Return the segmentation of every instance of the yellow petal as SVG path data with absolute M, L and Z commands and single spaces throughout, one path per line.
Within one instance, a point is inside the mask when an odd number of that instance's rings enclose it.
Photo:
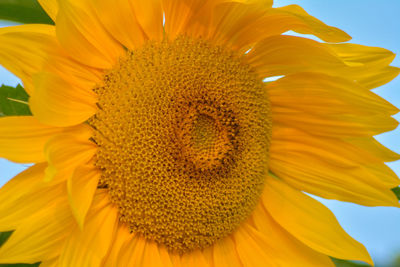
M 134 13 L 133 5 L 134 5 L 132 1 L 122 0 L 111 1 L 107 0 L 93 0 L 94 4 L 97 14 L 101 21 L 104 26 L 113 37 L 126 47 L 131 50 L 140 47 L 144 43 L 147 38 L 138 22 Z
M 361 260 L 373 265 L 372 260 L 364 246 L 353 239 L 343 230 L 330 210 L 316 200 L 290 187 L 276 178 L 269 176 L 267 180 L 266 187 L 262 197 L 263 204 L 274 219 L 277 222 L 291 234 L 305 244 L 315 250 L 327 255 L 338 258 L 352 260 Z
M 37 164 L 31 167 L 19 174 L 8 182 L 2 187 L 0 189 L 0 214 L 3 214 L 0 218 L 0 232 L 16 229 L 19 224 L 33 213 L 38 211 L 48 204 L 54 196 L 52 193 L 52 188 L 44 188 L 40 187 L 42 180 L 43 182 L 44 172 L 48 164 L 42 163 L 41 164 Z M 49 192 L 50 196 L 40 197 L 44 193 Z
M 362 138 L 347 138 L 346 141 L 357 147 L 369 152 L 380 159 L 385 162 L 390 162 L 395 161 L 400 159 L 400 154 L 397 153 L 389 149 L 380 143 L 373 137 L 364 137 Z
M 98 183 L 101 173 L 94 166 L 88 165 L 86 166 L 78 166 L 75 170 L 72 176 L 67 180 L 67 184 L 69 201 L 73 213 L 81 229 L 83 229 L 86 215 L 92 202 L 93 197 L 97 188 Z
M 55 27 L 50 25 L 45 25 L 28 24 L 24 25 L 0 28 L 0 64 L 21 79 L 28 94 L 32 94 L 32 75 L 41 70 L 47 56 L 46 49 L 50 46 L 56 45 L 55 31 Z
M 292 27 L 289 28 L 285 31 L 291 30 L 303 34 L 312 34 L 327 42 L 343 42 L 348 41 L 352 38 L 348 34 L 341 30 L 335 27 L 329 26 L 314 17 L 310 15 L 301 7 L 297 5 L 289 5 L 283 7 L 271 10 L 271 14 L 276 10 L 278 14 L 286 14 L 287 16 L 292 18 L 291 23 Z
M 68 207 L 66 199 L 59 196 L 65 196 L 66 192 L 62 192 L 55 190 L 51 193 L 52 199 L 49 199 L 50 192 L 42 192 L 42 195 L 37 195 L 36 198 L 42 200 L 46 199 L 48 203 L 43 203 L 38 207 L 39 211 L 28 217 L 25 216 L 25 220 L 21 223 L 4 245 L 0 249 L 0 263 L 34 263 L 42 261 L 50 260 L 58 256 L 71 227 L 73 226 L 74 220 Z M 28 199 L 25 199 L 24 204 L 31 207 Z M 36 200 L 31 199 L 32 202 Z
M 386 165 L 382 162 L 378 164 L 360 164 L 361 160 L 370 161 L 376 160 L 371 156 L 363 158 L 362 154 L 358 155 L 357 150 L 352 152 L 353 147 L 345 145 L 339 142 L 334 142 L 325 138 L 320 140 L 303 134 L 297 131 L 289 131 L 289 135 L 280 131 L 281 136 L 272 142 L 271 149 L 270 170 L 275 174 L 288 183 L 301 190 L 320 196 L 331 199 L 337 199 L 343 201 L 347 201 L 369 206 L 399 206 L 397 199 L 390 189 L 398 185 L 400 180 L 395 176 L 391 176 Z M 289 136 L 290 132 L 299 134 L 302 140 L 293 141 L 297 138 Z M 348 153 L 357 159 L 346 158 L 346 147 L 349 147 Z M 370 170 L 372 165 L 378 173 L 376 173 Z M 344 146 L 334 148 L 335 144 Z
M 173 265 L 170 255 L 170 252 L 163 246 L 158 246 L 159 249 L 159 253 L 162 261 L 164 265 L 162 266 L 167 267 L 176 267 L 176 265 Z
M 79 88 L 78 86 L 74 86 L 65 80 L 52 73 L 41 73 L 34 76 L 35 92 L 29 100 L 29 104 L 33 114 L 40 121 L 47 124 L 64 127 L 78 124 L 85 121 L 93 115 L 96 111 L 96 96 L 94 92 L 85 88 Z
M 58 257 L 56 257 L 56 258 L 48 260 L 42 261 L 41 260 L 40 267 L 55 267 L 59 266 Z
M 119 224 L 118 227 L 116 234 L 114 235 L 114 239 L 107 256 L 104 258 L 102 266 L 111 267 L 120 266 L 116 264 L 118 263 L 119 254 L 124 245 L 126 246 L 126 243 L 131 242 L 133 237 L 134 239 L 134 234 L 131 233 L 126 224 Z
M 297 74 L 288 75 L 267 85 L 268 92 L 272 106 L 283 107 L 299 110 L 318 115 L 347 114 L 358 114 L 362 116 L 369 116 L 373 114 L 382 114 L 393 115 L 398 113 L 400 110 L 384 99 L 372 92 L 367 90 L 353 81 L 319 73 L 295 73 Z
M 362 76 L 357 79 L 357 82 L 365 87 L 365 88 L 370 89 L 376 88 L 385 84 L 391 81 L 398 76 L 400 72 L 400 68 L 396 67 L 388 66 L 389 67 L 382 68 L 371 73 L 367 72 L 363 72 L 367 75 Z
M 277 76 L 282 75 L 287 75 L 292 73 L 313 71 L 331 74 L 344 74 L 350 67 L 345 64 L 332 50 L 315 41 L 309 39 L 298 37 L 281 35 L 269 37 L 257 43 L 254 47 L 245 57 L 247 61 L 261 77 Z
M 137 0 L 132 3 L 133 9 L 135 13 L 136 18 L 147 37 L 152 40 L 157 40 L 159 41 L 163 39 L 163 31 L 164 33 L 163 22 L 162 0 Z
M 236 4 L 222 6 L 217 9 L 217 17 L 223 17 L 225 22 L 225 28 L 215 32 L 217 38 L 223 37 L 229 40 L 236 49 L 243 49 L 265 38 L 275 35 L 279 35 L 290 30 L 305 34 L 312 34 L 328 42 L 340 42 L 347 41 L 351 38 L 346 33 L 337 28 L 329 26 L 311 16 L 299 6 L 293 5 L 277 8 L 265 8 L 265 5 L 259 3 L 253 7 L 249 5 L 242 5 Z M 223 10 L 229 8 L 234 10 L 233 6 L 236 6 L 238 10 L 235 12 L 227 12 Z M 228 16 L 232 16 L 230 21 L 224 18 Z M 251 13 L 244 10 L 252 8 Z
M 396 129 L 399 123 L 393 118 L 385 114 L 376 114 L 368 116 L 362 116 L 354 114 L 323 114 L 313 114 L 304 111 L 300 111 L 290 108 L 284 108 L 277 106 L 272 106 L 272 114 L 274 125 L 284 125 L 292 128 L 296 128 L 305 132 L 321 136 L 345 138 L 372 136 Z
M 6 117 L 0 118 L 0 157 L 3 157 L 15 162 L 24 163 L 33 163 L 45 161 L 44 148 L 45 143 L 55 135 L 62 132 L 65 129 L 46 125 L 39 122 L 35 117 L 29 116 L 18 116 L 14 117 Z
M 60 263 L 60 266 L 100 266 L 101 261 L 108 251 L 113 237 L 116 232 L 117 222 L 117 209 L 110 203 L 107 191 L 99 191 L 96 195 L 91 209 L 86 220 L 85 227 L 82 231 L 78 226 L 71 232 L 69 233 L 59 259 Z
M 59 41 L 65 50 L 67 50 L 72 57 L 83 64 L 96 68 L 109 69 L 118 62 L 118 58 L 125 53 L 122 46 L 115 41 L 106 31 L 98 20 L 96 13 L 93 6 L 89 0 L 60 0 L 58 2 L 60 7 L 57 16 L 56 34 Z
M 218 241 L 214 244 L 213 245 L 213 254 L 214 266 L 217 267 L 241 267 L 242 265 L 238 253 L 237 255 L 236 247 L 231 237 L 229 236 L 228 236 Z
M 393 61 L 395 57 L 394 53 L 386 49 L 378 47 L 372 47 L 356 44 L 345 43 L 347 44 L 323 44 L 333 50 L 346 64 L 351 65 L 356 67 L 358 66 L 379 68 L 384 67 L 388 65 Z
M 162 260 L 158 246 L 155 242 L 147 240 L 145 246 L 144 250 L 143 259 L 141 266 L 156 267 L 162 266 L 164 267 L 164 263 Z
M 300 242 L 275 222 L 265 209 L 261 203 L 260 202 L 252 214 L 252 218 L 258 231 L 265 235 L 269 242 L 273 245 L 275 250 L 277 251 L 276 256 L 280 258 L 283 264 L 282 266 L 307 266 L 311 267 L 313 266 L 317 267 L 322 266 L 334 266 L 334 265 L 328 256 L 319 253 Z
M 233 233 L 233 237 L 235 241 L 237 252 L 243 265 L 251 267 L 266 266 L 280 266 L 274 254 L 274 248 L 269 245 L 265 237 L 258 232 L 247 224 L 242 222 L 242 225 Z
M 58 13 L 58 5 L 57 0 L 38 0 L 38 1 L 42 7 L 46 12 L 52 19 L 54 21 L 55 21 L 57 13 Z
M 93 157 L 96 151 L 96 145 L 87 140 L 91 135 L 90 129 L 82 127 L 82 136 L 74 136 L 70 134 L 61 134 L 55 137 L 48 142 L 45 147 L 45 151 L 49 165 L 46 171 L 45 181 L 50 181 L 54 180 L 55 183 L 67 180 L 72 176 L 76 168 L 89 162 Z
M 358 82 L 360 84 L 369 89 L 372 89 L 382 85 L 390 81 L 399 74 L 399 68 L 389 66 L 395 57 L 394 53 L 383 48 L 375 47 L 371 47 L 355 44 L 324 44 L 337 54 L 345 63 L 351 67 L 345 75 Z
M 211 265 L 209 264 L 204 256 L 201 251 L 198 249 L 188 253 L 184 253 L 181 257 L 181 264 L 184 266 L 203 267 L 210 267 Z
M 146 243 L 146 240 L 141 236 L 135 236 L 128 244 L 121 249 L 121 253 L 120 253 L 118 261 L 116 265 L 119 266 L 145 266 L 143 265 L 142 264 L 144 255 L 144 251 Z

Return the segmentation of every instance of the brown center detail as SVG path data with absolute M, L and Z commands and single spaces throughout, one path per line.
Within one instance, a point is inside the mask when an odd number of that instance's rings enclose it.
M 260 198 L 268 168 L 268 156 L 271 132 L 271 122 L 268 98 L 263 83 L 235 53 L 201 40 L 180 37 L 173 41 L 149 42 L 138 50 L 130 51 L 104 78 L 104 83 L 93 90 L 98 94 L 98 111 L 88 122 L 96 130 L 93 139 L 98 146 L 96 165 L 102 172 L 99 186 L 108 188 L 111 200 L 118 208 L 120 221 L 127 224 L 133 232 L 181 253 L 210 245 L 229 234 L 249 216 Z

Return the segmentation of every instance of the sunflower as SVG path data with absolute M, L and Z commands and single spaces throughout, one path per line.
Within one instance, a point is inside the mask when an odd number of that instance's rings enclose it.
M 346 43 L 350 38 L 347 34 L 314 18 L 296 4 L 274 9 L 270 0 L 40 0 L 41 4 L 56 25 L 22 25 L 0 29 L 0 63 L 22 79 L 33 115 L 0 118 L 0 156 L 16 162 L 35 164 L 0 188 L 0 231 L 14 231 L 0 250 L 0 263 L 41 262 L 42 266 L 334 266 L 330 257 L 373 263 L 366 249 L 343 230 L 329 209 L 305 193 L 370 206 L 400 206 L 391 189 L 399 185 L 399 179 L 384 163 L 400 157 L 377 142 L 372 136 L 397 128 L 398 123 L 392 117 L 398 109 L 369 90 L 389 82 L 399 73 L 399 69 L 389 65 L 395 56 L 385 49 Z M 281 34 L 290 30 L 319 37 L 322 42 Z M 277 76 L 281 78 L 266 83 L 265 78 Z

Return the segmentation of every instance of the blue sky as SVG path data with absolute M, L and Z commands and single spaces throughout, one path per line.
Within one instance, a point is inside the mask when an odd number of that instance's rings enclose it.
M 373 0 L 276 0 L 275 6 L 281 6 L 289 4 L 299 4 L 308 12 L 326 23 L 343 29 L 353 37 L 352 42 L 372 46 L 384 47 L 400 55 L 400 0 L 383 0 L 379 1 Z M 363 207 L 357 205 L 335 201 L 320 200 L 326 205 L 333 210 L 342 226 L 354 237 L 365 245 L 378 265 L 383 266 L 397 255 L 400 255 L 400 209 L 380 207 L 371 208 Z M 400 108 L 400 77 L 388 84 L 374 91 Z M 0 158 L 0 186 L 24 168 L 24 166 L 10 163 Z M 391 132 L 377 136 L 378 140 L 396 152 L 400 153 L 400 128 Z M 0 84 L 14 85 L 18 84 L 18 79 L 0 67 Z M 400 176 L 400 161 L 388 164 Z M 399 55 L 391 65 L 400 67 L 400 57 Z M 400 113 L 394 117 L 400 121 Z M 0 27 L 7 25 L 0 21 Z

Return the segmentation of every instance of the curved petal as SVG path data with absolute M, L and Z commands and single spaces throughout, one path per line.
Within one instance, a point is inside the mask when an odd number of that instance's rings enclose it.
M 48 55 L 46 51 L 48 48 L 57 44 L 55 36 L 55 27 L 51 25 L 45 25 L 28 24 L 24 25 L 0 28 L 0 64 L 21 79 L 28 94 L 32 94 L 33 89 L 32 78 L 33 74 L 40 71 Z
M 250 52 L 245 55 L 246 60 L 255 70 L 261 77 L 266 77 L 284 75 L 299 72 L 310 72 L 315 71 L 339 76 L 344 75 L 350 68 L 329 48 L 316 41 L 299 37 L 283 35 L 279 35 L 266 38 L 256 44 Z
M 246 223 L 242 223 L 242 224 L 233 234 L 233 238 L 235 241 L 237 252 L 242 263 L 249 267 L 268 266 L 279 266 L 279 259 L 278 262 L 274 254 L 274 247 L 267 242 L 266 238 L 253 228 Z
M 41 192 L 42 195 L 37 195 L 36 198 L 42 200 L 47 199 L 47 203 L 40 206 L 39 211 L 28 217 L 22 222 L 7 241 L 0 249 L 0 263 L 34 263 L 42 261 L 50 260 L 58 256 L 71 227 L 73 226 L 74 220 L 70 211 L 67 205 L 67 200 L 61 196 L 66 196 L 66 192 L 55 191 L 51 194 L 48 192 Z M 29 201 L 25 199 L 24 204 L 29 206 Z M 53 196 L 51 200 L 43 196 Z M 31 201 L 35 201 L 32 197 Z
M 127 224 L 119 224 L 118 227 L 116 234 L 114 235 L 114 239 L 110 247 L 108 254 L 103 260 L 102 266 L 110 266 L 125 267 L 122 265 L 117 265 L 119 254 L 122 253 L 121 249 L 128 243 L 132 241 L 132 238 L 134 238 L 134 234 L 130 233 L 130 231 L 126 225 Z
M 283 266 L 306 266 L 310 267 L 329 266 L 333 267 L 335 266 L 328 256 L 317 252 L 299 241 L 292 236 L 288 232 L 275 222 L 265 209 L 261 203 L 260 203 L 253 212 L 251 217 L 254 222 L 256 229 L 265 236 L 268 241 L 273 245 L 276 252 L 275 256 L 281 260 Z
M 6 117 L 0 118 L 0 157 L 3 157 L 15 162 L 24 163 L 33 163 L 42 162 L 46 160 L 44 152 L 44 145 L 54 136 L 64 131 L 64 129 L 47 125 L 41 123 L 35 118 L 31 116 L 17 116 L 15 117 Z
M 22 172 L 8 182 L 0 188 L 0 212 L 2 215 L 0 219 L 0 232 L 5 231 L 9 231 L 17 228 L 18 225 L 25 219 L 35 212 L 46 206 L 54 195 L 50 194 L 53 192 L 51 188 L 41 188 L 40 186 L 44 176 L 44 171 L 48 164 L 42 163 L 33 166 Z M 49 198 L 42 198 L 40 197 L 43 192 L 49 192 Z
M 93 157 L 96 151 L 96 147 L 95 144 L 88 140 L 92 134 L 88 126 L 81 128 L 81 133 L 77 132 L 75 135 L 69 134 L 61 134 L 56 136 L 47 143 L 45 147 L 45 151 L 49 165 L 46 171 L 45 181 L 54 181 L 56 183 L 61 181 L 65 181 L 71 178 L 76 168 L 89 162 Z
M 210 267 L 210 266 L 203 254 L 200 250 L 195 250 L 193 251 L 188 253 L 184 253 L 181 257 L 181 262 L 183 266 L 203 267 Z
M 213 258 L 214 266 L 217 267 L 241 267 L 242 265 L 238 254 L 236 250 L 236 247 L 234 242 L 230 236 L 228 236 L 218 241 L 213 244 Z
M 135 236 L 132 240 L 123 246 L 119 255 L 118 260 L 116 264 L 118 266 L 135 266 L 133 265 L 141 266 L 145 266 L 140 264 L 143 262 L 145 245 L 146 245 L 146 241 L 143 237 L 139 236 Z
M 49 73 L 41 73 L 34 76 L 35 92 L 29 100 L 29 105 L 34 116 L 41 122 L 52 125 L 62 127 L 80 124 L 95 114 L 97 109 L 96 104 L 97 99 L 94 92 L 73 85 L 55 74 Z
M 55 21 L 57 13 L 58 13 L 58 5 L 57 0 L 38 0 L 38 1 L 42 7 L 46 12 L 52 19 L 54 21 Z
M 131 50 L 141 46 L 147 38 L 136 18 L 133 7 L 133 1 L 121 0 L 112 1 L 106 0 L 93 0 L 94 6 L 96 10 L 98 16 L 104 26 L 112 36 L 127 48 Z
M 59 11 L 56 20 L 57 21 L 56 30 L 57 38 L 64 49 L 68 51 L 71 57 L 82 63 L 95 68 L 108 69 L 115 65 L 118 61 L 119 57 L 125 53 L 122 46 L 113 39 L 105 30 L 98 19 L 94 8 L 89 0 L 59 0 Z
M 149 39 L 154 40 L 161 41 L 163 38 L 164 30 L 163 23 L 162 0 L 135 0 L 132 4 L 133 9 L 135 13 L 136 18 L 144 32 Z
M 61 252 L 59 261 L 60 266 L 99 266 L 109 249 L 112 240 L 116 231 L 117 223 L 117 210 L 110 202 L 106 191 L 98 191 L 94 199 L 93 204 L 89 213 L 83 231 L 78 226 L 70 233 Z
M 318 115 L 330 114 L 358 114 L 361 116 L 369 116 L 376 113 L 381 114 L 393 115 L 398 113 L 399 109 L 381 97 L 359 85 L 356 82 L 341 78 L 320 73 L 307 73 L 302 72 L 289 75 L 275 81 L 267 84 L 268 93 L 272 106 L 288 108 L 304 111 Z
M 343 230 L 330 210 L 316 200 L 292 188 L 276 178 L 269 176 L 266 185 L 262 198 L 263 204 L 274 219 L 278 223 L 296 238 L 311 248 L 324 254 L 343 259 L 358 260 L 373 264 L 372 260 L 364 246 L 353 239 Z
M 69 201 L 73 213 L 81 230 L 83 230 L 85 218 L 88 211 L 91 205 L 98 183 L 101 173 L 94 166 L 89 165 L 85 166 L 78 166 L 75 170 L 73 174 L 67 181 L 67 185 Z

